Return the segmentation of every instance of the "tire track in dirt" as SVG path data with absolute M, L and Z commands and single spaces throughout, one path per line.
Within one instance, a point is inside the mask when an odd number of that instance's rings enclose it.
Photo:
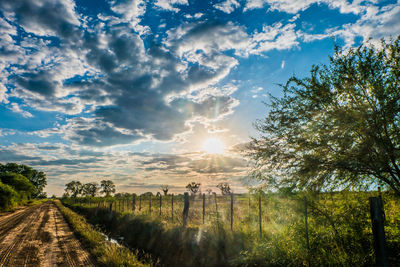
M 55 204 L 51 202 L 47 202 L 18 212 L 12 215 L 7 214 L 6 217 L 0 216 L 0 267 L 5 266 L 88 266 L 95 266 L 90 256 L 82 247 L 71 231 Z

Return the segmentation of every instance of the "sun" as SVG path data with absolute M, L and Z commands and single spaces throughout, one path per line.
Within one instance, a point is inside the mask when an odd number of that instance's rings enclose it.
M 204 141 L 203 146 L 202 146 L 204 151 L 209 154 L 223 154 L 225 150 L 225 146 L 223 142 L 220 139 L 216 138 L 209 138 Z

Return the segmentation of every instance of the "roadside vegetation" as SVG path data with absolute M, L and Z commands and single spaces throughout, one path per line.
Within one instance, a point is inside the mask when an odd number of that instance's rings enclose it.
M 46 194 L 42 191 L 47 183 L 45 173 L 36 170 L 26 165 L 21 165 L 14 163 L 8 163 L 4 165 L 0 163 L 0 211 L 5 211 L 10 210 L 19 205 L 33 203 L 32 199 L 39 198 L 46 198 Z
M 353 264 L 357 266 L 373 266 L 375 261 L 368 198 L 372 196 L 378 196 L 378 192 L 360 192 L 344 191 L 319 194 L 300 192 L 261 193 L 262 227 L 260 236 L 258 205 L 259 194 L 250 195 L 250 207 L 248 194 L 235 194 L 234 221 L 233 230 L 230 229 L 230 206 L 226 204 L 230 197 L 219 195 L 218 214 L 211 212 L 207 213 L 205 224 L 201 224 L 202 211 L 201 206 L 194 204 L 196 200 L 192 199 L 191 203 L 187 227 L 182 226 L 182 205 L 178 205 L 183 196 L 175 196 L 176 215 L 172 223 L 168 203 L 164 203 L 163 209 L 167 210 L 160 218 L 158 206 L 153 206 L 153 212 L 149 215 L 147 203 L 141 212 L 132 213 L 132 206 L 128 206 L 122 197 L 106 198 L 63 198 L 63 203 L 86 217 L 89 222 L 130 248 L 148 253 L 167 266 L 319 266 L 328 265 L 345 266 Z M 398 266 L 400 262 L 398 255 L 400 248 L 400 199 L 394 194 L 382 192 L 386 219 L 385 227 L 390 265 Z M 306 241 L 304 208 L 304 196 L 307 200 L 309 245 Z M 109 205 L 112 201 L 117 210 L 110 211 Z M 153 205 L 157 203 L 157 197 L 153 197 Z M 214 209 L 213 202 L 206 209 Z
M 100 232 L 94 229 L 91 225 L 87 223 L 85 218 L 77 214 L 68 208 L 62 205 L 58 199 L 54 201 L 58 207 L 75 234 L 80 240 L 83 245 L 85 246 L 94 257 L 98 264 L 102 266 L 133 266 L 137 267 L 146 266 L 150 266 L 152 265 L 143 263 L 137 259 L 137 254 L 124 247 L 108 241 L 106 236 Z

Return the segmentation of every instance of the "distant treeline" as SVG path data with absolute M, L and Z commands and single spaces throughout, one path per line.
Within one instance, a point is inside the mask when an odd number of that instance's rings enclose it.
M 8 210 L 17 205 L 21 204 L 30 199 L 47 197 L 43 190 L 47 183 L 46 179 L 46 175 L 44 172 L 38 171 L 26 165 L 21 165 L 14 163 L 7 163 L 3 165 L 0 162 L 0 210 Z

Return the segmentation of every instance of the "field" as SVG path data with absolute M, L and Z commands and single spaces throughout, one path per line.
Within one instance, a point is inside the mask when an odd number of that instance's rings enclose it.
M 63 203 L 73 208 L 87 217 L 90 222 L 97 225 L 112 236 L 121 240 L 128 246 L 149 253 L 166 265 L 177 264 L 188 266 L 192 264 L 201 265 L 251 265 L 285 266 L 344 265 L 355 264 L 361 266 L 374 265 L 374 252 L 368 198 L 378 193 L 337 192 L 314 195 L 310 194 L 288 194 L 234 195 L 231 203 L 231 196 L 222 196 L 204 195 L 204 224 L 203 220 L 203 196 L 189 196 L 189 214 L 186 228 L 182 227 L 182 216 L 184 201 L 183 195 L 161 197 L 161 215 L 160 211 L 160 197 L 151 196 L 151 210 L 149 196 L 135 197 L 135 209 L 133 209 L 133 196 L 122 198 L 88 198 L 64 199 Z M 399 265 L 398 252 L 400 248 L 400 200 L 392 195 L 384 192 L 383 197 L 386 218 L 385 227 L 389 260 L 394 265 Z M 233 203 L 233 222 L 231 227 L 231 207 Z

